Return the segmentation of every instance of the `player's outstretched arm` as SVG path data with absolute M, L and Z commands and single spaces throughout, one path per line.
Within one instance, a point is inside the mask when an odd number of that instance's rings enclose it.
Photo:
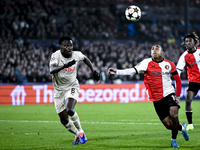
M 109 68 L 108 71 L 109 74 L 113 74 L 122 75 L 129 75 L 133 74 L 133 76 L 136 72 L 136 69 L 134 68 L 125 69 L 119 70 L 120 69 Z
M 90 69 L 92 71 L 94 79 L 98 82 L 100 79 L 100 74 L 96 71 L 95 71 L 93 66 L 90 60 L 85 56 L 84 60 L 83 61 Z
M 117 70 L 113 68 L 109 68 L 108 71 L 109 74 L 116 74 L 117 72 Z

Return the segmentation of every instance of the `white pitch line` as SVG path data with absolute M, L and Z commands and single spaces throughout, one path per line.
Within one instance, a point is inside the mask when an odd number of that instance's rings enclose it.
M 37 133 L 25 133 L 25 135 L 35 134 L 39 134 Z
M 152 124 L 156 125 L 161 123 L 138 123 L 130 122 L 132 123 L 118 122 L 102 122 L 104 121 L 100 122 L 95 122 L 91 121 L 93 122 L 89 121 L 81 121 L 81 123 L 92 124 Z M 0 122 L 18 122 L 18 123 L 22 122 L 25 123 L 23 122 L 28 123 L 30 122 L 31 123 L 35 122 L 38 123 L 61 123 L 58 121 L 35 121 L 21 120 L 0 120 Z
M 101 121 L 102 122 L 87 121 L 81 121 L 81 123 L 90 124 L 113 124 L 111 125 L 116 124 L 116 125 L 119 124 L 125 124 L 123 125 L 130 124 L 138 124 L 153 125 L 160 125 L 161 123 L 162 122 L 156 123 L 154 123 L 148 122 L 149 123 L 145 122 L 147 123 L 141 122 L 126 122 L 120 121 L 122 122 L 118 121 L 117 122 L 115 121 L 111 122 L 107 122 Z M 16 122 L 21 123 L 19 122 L 31 123 L 35 122 L 36 123 L 60 123 L 60 121 L 37 121 L 21 120 L 0 120 L 0 122 Z M 200 124 L 193 124 L 199 126 Z M 135 119 L 134 121 L 136 121 Z
M 96 124 L 125 124 L 123 125 L 130 124 L 146 124 L 153 125 L 151 124 L 156 125 L 160 125 L 160 123 L 135 123 L 131 122 L 131 123 L 117 122 L 80 122 L 83 123 Z
M 58 123 L 60 121 L 36 121 L 22 120 L 0 120 L 0 122 L 27 122 L 27 123 L 31 122 L 44 123 Z
M 25 135 L 28 135 L 37 134 L 39 133 L 25 133 Z M 12 133 L 10 134 L 14 134 L 16 133 Z M 40 132 L 40 134 L 41 134 L 41 133 Z

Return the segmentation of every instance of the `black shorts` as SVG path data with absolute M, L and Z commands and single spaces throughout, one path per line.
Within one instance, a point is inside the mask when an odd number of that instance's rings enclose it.
M 195 96 L 198 92 L 200 88 L 200 83 L 192 82 L 190 82 L 188 87 L 187 91 L 193 91 L 195 94 Z
M 171 94 L 158 101 L 153 101 L 154 107 L 158 116 L 159 117 L 161 121 L 166 118 L 166 117 L 170 115 L 169 112 L 170 107 L 174 106 L 178 106 L 179 109 L 180 107 L 177 102 L 177 101 L 173 99 L 175 98 L 173 98 L 175 94 Z

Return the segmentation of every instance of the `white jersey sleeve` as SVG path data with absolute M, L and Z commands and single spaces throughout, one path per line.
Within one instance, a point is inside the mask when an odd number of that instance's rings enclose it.
M 137 71 L 133 68 L 129 68 L 131 69 L 125 69 L 121 70 L 117 69 L 117 73 L 115 74 L 120 75 L 129 75 L 133 74 L 133 76 L 136 72 Z
M 76 61 L 83 61 L 85 57 L 85 55 L 82 54 L 82 52 L 79 51 L 74 51 L 74 55 L 76 55 L 76 59 L 75 59 Z M 77 59 L 77 60 L 76 59 Z
M 148 64 L 151 60 L 152 62 L 152 58 L 148 58 L 146 59 L 145 59 L 136 65 L 135 68 L 137 71 L 137 73 L 142 73 L 146 71 L 148 66 Z
M 184 57 L 185 57 L 186 53 L 185 51 L 180 57 L 177 64 L 176 69 L 177 67 L 177 71 L 179 75 L 179 77 L 184 68 L 186 64 Z
M 51 57 L 49 64 L 49 66 L 53 65 L 58 66 L 59 58 L 59 56 L 56 52 L 52 54 Z
M 118 69 L 116 74 L 119 75 L 132 75 L 140 73 L 142 73 L 147 70 L 148 63 L 151 61 L 151 58 L 147 58 L 149 59 L 145 59 L 139 63 L 133 68 L 132 68 L 121 70 Z

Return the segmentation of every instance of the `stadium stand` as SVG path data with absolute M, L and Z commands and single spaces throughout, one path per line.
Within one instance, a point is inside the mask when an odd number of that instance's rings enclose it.
M 74 50 L 80 50 L 92 60 L 101 72 L 103 82 L 111 82 L 119 77 L 113 76 L 107 76 L 107 68 L 111 66 L 113 67 L 122 68 L 132 67 L 145 57 L 150 57 L 150 47 L 155 43 L 162 45 L 165 52 L 165 57 L 176 64 L 180 55 L 185 50 L 180 45 L 181 38 L 185 33 L 184 10 L 184 0 L 175 1 L 171 0 L 160 1 L 158 0 L 145 0 L 141 2 L 140 0 L 103 0 L 99 1 L 91 0 L 82 0 L 81 2 L 77 0 L 70 1 L 62 0 L 1 0 L 0 5 L 0 83 L 17 83 L 38 82 L 51 82 L 48 65 L 51 54 L 58 49 L 58 38 L 66 33 L 73 38 L 75 42 Z M 200 20 L 197 18 L 200 14 L 199 10 L 200 4 L 200 0 L 190 1 L 190 9 L 189 13 L 192 17 L 190 18 L 189 31 L 194 31 L 200 36 Z M 124 16 L 124 9 L 131 4 L 138 5 L 142 10 L 142 18 L 136 23 L 127 21 Z M 92 76 L 85 65 L 80 63 L 78 70 L 78 80 L 83 83 L 92 78 Z M 122 81 L 133 80 L 140 80 L 144 78 L 141 74 L 137 76 L 120 77 Z M 186 72 L 183 72 L 181 78 L 186 79 L 187 77 Z

